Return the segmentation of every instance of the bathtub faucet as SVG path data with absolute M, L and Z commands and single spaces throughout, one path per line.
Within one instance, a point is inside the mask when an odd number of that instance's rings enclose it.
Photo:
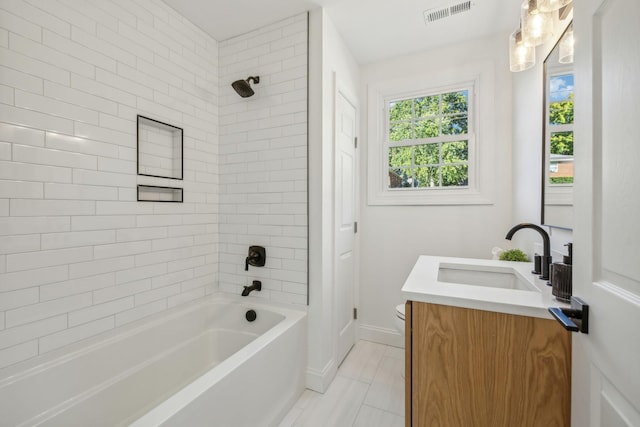
M 262 286 L 261 281 L 255 280 L 254 279 L 251 286 L 244 286 L 244 288 L 241 295 L 244 296 L 248 296 L 251 292 L 255 290 L 257 291 L 261 291 Z

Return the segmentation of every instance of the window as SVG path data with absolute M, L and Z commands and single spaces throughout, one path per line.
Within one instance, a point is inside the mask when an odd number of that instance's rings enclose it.
M 388 164 L 388 177 L 387 188 L 392 189 L 417 189 L 451 187 L 467 187 L 469 182 L 469 134 L 470 112 L 469 87 L 440 93 L 425 94 L 417 97 L 387 100 L 387 121 L 386 141 Z
M 496 170 L 502 170 L 508 145 L 503 136 L 498 134 L 496 124 L 508 111 L 505 98 L 496 90 L 495 65 L 490 61 L 480 61 L 433 69 L 428 67 L 419 70 L 417 75 L 400 77 L 374 83 L 368 86 L 367 117 L 367 204 L 373 205 L 493 205 Z

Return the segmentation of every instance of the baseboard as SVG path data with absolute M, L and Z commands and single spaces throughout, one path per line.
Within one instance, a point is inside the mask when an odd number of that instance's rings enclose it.
M 359 339 L 369 341 L 401 348 L 404 348 L 404 336 L 400 334 L 400 332 L 395 329 L 383 328 L 371 325 L 361 324 L 359 327 Z
M 337 373 L 337 366 L 333 357 L 325 366 L 322 370 L 318 370 L 311 368 L 307 368 L 306 375 L 306 388 L 321 393 L 325 392 L 333 380 Z

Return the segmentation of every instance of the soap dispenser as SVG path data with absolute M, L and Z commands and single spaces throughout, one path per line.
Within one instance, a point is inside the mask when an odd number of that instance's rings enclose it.
M 563 256 L 563 263 L 554 263 L 552 267 L 552 293 L 558 301 L 569 302 L 572 295 L 572 242 L 565 245 L 568 249 L 568 255 Z

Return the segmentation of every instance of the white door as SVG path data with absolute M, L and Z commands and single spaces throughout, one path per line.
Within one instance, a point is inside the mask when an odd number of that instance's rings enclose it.
M 640 426 L 640 130 L 640 4 L 639 0 L 583 0 L 574 2 L 576 109 L 575 123 L 576 159 L 574 254 L 574 294 L 590 304 L 589 334 L 573 334 L 572 411 L 572 426 L 596 426 L 608 427 Z
M 337 362 L 341 362 L 355 342 L 355 335 L 356 329 L 354 316 L 355 298 L 355 250 L 356 174 L 356 150 L 355 146 L 356 130 L 356 107 L 338 90 L 336 99 L 335 136 L 336 146 L 335 183 L 335 303 L 338 338 L 337 353 Z

